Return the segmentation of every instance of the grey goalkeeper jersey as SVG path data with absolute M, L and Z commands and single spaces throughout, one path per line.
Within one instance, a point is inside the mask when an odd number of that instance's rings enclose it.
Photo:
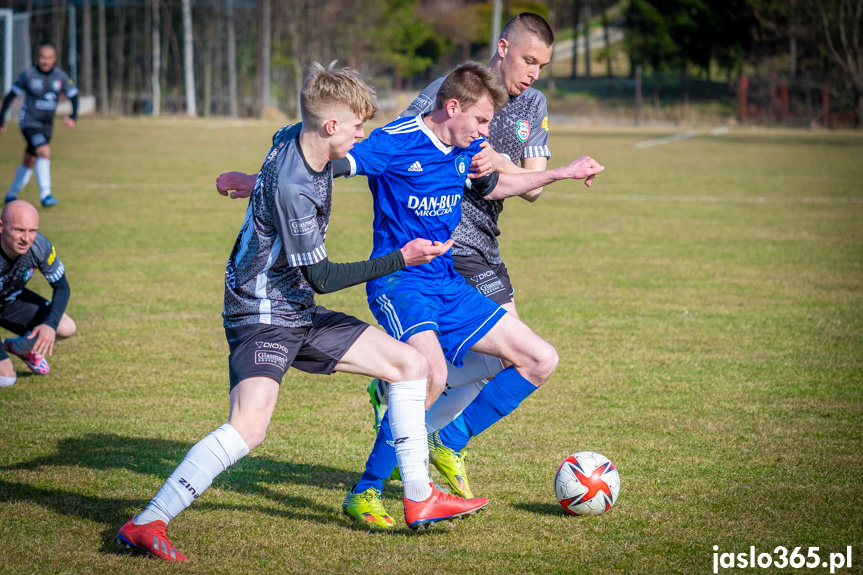
M 59 97 L 62 94 L 71 99 L 78 94 L 78 89 L 73 85 L 66 72 L 56 67 L 47 73 L 43 73 L 38 67 L 33 66 L 21 72 L 10 90 L 17 95 L 25 94 L 25 100 L 19 115 L 20 129 L 34 128 L 50 134 L 53 127 L 53 120 Z
M 489 126 L 489 142 L 496 151 L 507 156 L 513 163 L 518 164 L 523 158 L 538 157 L 551 157 L 548 145 L 548 118 L 546 98 L 540 91 L 530 87 L 520 95 L 512 97 L 504 108 L 496 112 Z M 497 236 L 501 235 L 497 222 L 503 207 L 503 200 L 486 200 L 476 191 L 466 186 L 462 202 L 462 217 L 453 234 L 454 244 L 453 255 L 480 255 L 490 264 L 502 263 Z M 432 82 L 400 116 L 413 116 L 431 111 L 438 91 L 445 77 Z
M 252 324 L 269 324 L 287 327 L 310 327 L 312 313 L 315 306 L 314 292 L 300 271 L 300 266 L 316 264 L 326 258 L 324 242 L 331 212 L 332 170 L 330 163 L 320 172 L 313 171 L 307 163 L 299 146 L 299 125 L 284 127 L 274 137 L 274 143 L 257 177 L 243 224 L 228 262 L 225 275 L 224 327 L 233 327 Z

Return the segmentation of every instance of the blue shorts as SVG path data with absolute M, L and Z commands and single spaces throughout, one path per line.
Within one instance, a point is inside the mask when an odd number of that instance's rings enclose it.
M 462 289 L 438 294 L 423 294 L 407 285 L 395 286 L 369 297 L 371 311 L 390 336 L 404 342 L 416 333 L 432 330 L 437 332 L 445 358 L 457 367 L 461 367 L 464 354 L 500 320 L 506 312 L 499 304 L 484 296 L 471 286 L 464 284 Z

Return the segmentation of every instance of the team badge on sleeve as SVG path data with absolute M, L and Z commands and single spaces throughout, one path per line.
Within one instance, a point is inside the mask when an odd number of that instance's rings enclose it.
M 547 116 L 543 118 L 541 126 L 543 130 L 544 129 L 547 133 L 549 131 L 549 127 L 548 118 Z
M 49 265 L 53 264 L 56 258 L 56 249 L 52 244 L 52 250 L 47 260 L 48 265 Z
M 521 142 L 526 142 L 530 135 L 530 126 L 528 121 L 524 120 L 519 120 L 516 125 L 516 134 L 518 138 Z

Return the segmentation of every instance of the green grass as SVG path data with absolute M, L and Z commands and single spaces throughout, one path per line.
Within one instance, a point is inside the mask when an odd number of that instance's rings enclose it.
M 47 378 L 22 374 L 16 386 L 0 391 L 0 573 L 444 573 L 709 573 L 715 544 L 724 552 L 772 551 L 777 546 L 818 546 L 822 555 L 853 545 L 856 573 L 863 556 L 863 134 L 740 130 L 639 150 L 633 144 L 670 133 L 662 128 L 552 129 L 553 165 L 589 152 L 607 168 L 590 190 L 579 183 L 553 184 L 536 205 L 510 200 L 502 217 L 502 244 L 523 319 L 558 348 L 562 363 L 550 381 L 515 413 L 471 443 L 468 462 L 474 491 L 491 499 L 488 509 L 475 518 L 415 535 L 403 527 L 388 535 L 354 527 L 339 511 L 344 493 L 358 478 L 373 437 L 364 379 L 339 375 L 327 378 L 289 372 L 265 444 L 218 478 L 211 489 L 170 525 L 169 535 L 192 562 L 173 566 L 129 554 L 114 542 L 116 530 L 147 503 L 190 446 L 227 418 L 227 350 L 221 325 L 224 266 L 246 206 L 216 195 L 213 181 L 222 170 L 257 170 L 276 126 L 253 122 L 108 119 L 84 118 L 74 132 L 57 128 L 52 168 L 59 207 L 42 211 L 41 230 L 57 245 L 73 290 L 69 311 L 80 333 L 57 346 Z M 553 497 L 552 476 L 564 456 L 587 448 L 606 454 L 619 468 L 623 486 L 613 511 L 598 518 L 566 517 Z M 327 251 L 335 262 L 366 258 L 370 248 L 371 203 L 362 180 L 337 181 Z M 372 321 L 361 286 L 318 299 L 326 305 Z M 15 125 L 0 140 L 0 176 L 10 179 L 24 147 Z M 384 502 L 401 522 L 399 483 L 385 488 Z M 41 275 L 30 284 L 46 294 Z M 22 197 L 35 200 L 35 181 Z

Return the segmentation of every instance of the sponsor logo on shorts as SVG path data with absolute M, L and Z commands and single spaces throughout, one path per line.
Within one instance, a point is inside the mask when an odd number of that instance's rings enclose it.
M 275 349 L 283 352 L 287 354 L 289 351 L 286 347 L 278 343 L 257 341 L 255 343 L 259 349 Z
M 486 296 L 500 291 L 506 289 L 502 281 L 498 279 L 477 286 L 478 291 L 482 294 Z
M 316 217 L 313 215 L 302 219 L 295 219 L 289 220 L 290 229 L 291 235 L 296 236 L 307 235 L 313 233 L 317 228 L 317 224 Z
M 411 195 L 408 199 L 408 208 L 414 211 L 415 215 L 419 217 L 433 217 L 445 215 L 451 213 L 458 204 L 461 198 L 461 194 L 450 194 L 436 197 L 425 197 L 421 198 Z
M 287 357 L 280 353 L 271 351 L 259 350 L 255 350 L 255 365 L 272 365 L 284 370 L 287 368 Z
M 528 121 L 524 120 L 519 120 L 516 125 L 516 134 L 518 138 L 521 142 L 526 142 L 530 135 L 530 126 Z
M 477 275 L 471 276 L 470 280 L 475 283 L 478 283 L 482 281 L 491 277 L 496 277 L 496 273 L 492 270 L 488 270 Z

